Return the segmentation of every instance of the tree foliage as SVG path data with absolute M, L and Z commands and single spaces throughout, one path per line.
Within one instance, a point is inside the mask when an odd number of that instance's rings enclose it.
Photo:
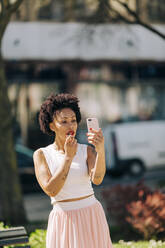
M 40 20 L 48 20 L 62 22 L 71 22 L 69 21 L 78 22 L 85 22 L 90 24 L 113 23 L 119 23 L 136 24 L 140 25 L 149 30 L 163 39 L 165 39 L 165 34 L 156 28 L 151 22 L 151 18 L 147 18 L 148 12 L 154 12 L 155 5 L 148 5 L 149 0 L 92 0 L 36 0 L 35 2 L 32 0 L 25 0 L 17 15 L 16 19 L 28 21 L 29 20 L 33 21 Z M 161 9 L 161 2 L 160 0 L 156 2 L 157 9 Z
M 97 8 L 95 12 L 89 19 L 90 22 L 95 23 L 108 23 L 113 22 L 117 23 L 122 22 L 130 24 L 138 24 L 149 30 L 163 39 L 165 39 L 165 34 L 162 33 L 149 23 L 143 20 L 138 8 L 138 0 L 97 0 Z

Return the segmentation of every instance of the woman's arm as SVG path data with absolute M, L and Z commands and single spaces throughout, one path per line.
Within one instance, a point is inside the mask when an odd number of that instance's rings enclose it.
M 101 129 L 98 131 L 92 130 L 91 133 L 89 133 L 87 134 L 89 143 L 93 144 L 95 146 L 95 150 L 93 147 L 89 146 L 88 145 L 87 152 L 87 158 L 88 172 L 91 178 L 91 180 L 94 184 L 98 185 L 101 184 L 105 175 L 106 170 L 105 157 L 104 142 L 104 138 Z
M 49 168 L 44 155 L 41 149 L 36 150 L 33 155 L 35 170 L 36 177 L 41 187 L 47 195 L 52 197 L 58 194 L 59 190 L 60 191 L 64 184 L 68 174 L 72 161 L 77 149 L 77 141 L 72 139 L 73 138 L 68 138 L 66 145 L 66 150 L 65 155 L 61 164 L 56 170 L 54 175 L 52 176 L 50 172 Z

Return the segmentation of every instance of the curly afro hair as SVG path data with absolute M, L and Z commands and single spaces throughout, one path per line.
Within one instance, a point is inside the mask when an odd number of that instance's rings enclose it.
M 49 122 L 50 124 L 53 120 L 53 118 L 57 110 L 60 110 L 64 108 L 69 108 L 73 110 L 76 116 L 77 123 L 79 123 L 81 120 L 81 116 L 80 109 L 78 105 L 79 100 L 78 99 L 77 97 L 71 94 L 65 93 L 61 93 L 63 94 L 55 94 L 57 95 L 52 94 L 49 96 L 47 98 L 43 103 L 41 106 L 39 114 L 39 120 L 40 128 L 42 132 L 51 136 L 55 134 L 54 133 L 49 127 Z

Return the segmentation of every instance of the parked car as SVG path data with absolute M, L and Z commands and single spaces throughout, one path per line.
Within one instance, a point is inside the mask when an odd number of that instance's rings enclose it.
M 122 175 L 128 173 L 132 176 L 141 176 L 147 170 L 163 167 L 165 168 L 165 121 L 157 121 L 146 121 L 125 123 L 108 125 L 104 130 L 105 142 L 106 156 L 106 160 L 107 170 L 113 175 Z
M 23 191 L 26 192 L 36 191 L 40 190 L 40 188 L 38 184 L 35 176 L 33 160 L 33 150 L 32 150 L 21 144 L 17 144 L 15 145 L 16 157 L 17 155 L 18 170 Z

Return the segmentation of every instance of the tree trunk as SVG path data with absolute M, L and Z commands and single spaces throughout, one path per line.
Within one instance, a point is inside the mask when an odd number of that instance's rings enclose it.
M 8 96 L 7 90 L 7 86 L 5 78 L 3 59 L 0 53 L 0 205 L 1 205 L 0 209 L 1 213 L 0 214 L 0 219 L 4 221 L 5 223 L 15 225 L 20 224 L 24 224 L 26 221 L 26 216 L 23 204 L 22 194 L 18 174 L 16 159 L 16 155 L 14 151 L 14 147 L 12 129 L 12 119 L 11 108 Z

